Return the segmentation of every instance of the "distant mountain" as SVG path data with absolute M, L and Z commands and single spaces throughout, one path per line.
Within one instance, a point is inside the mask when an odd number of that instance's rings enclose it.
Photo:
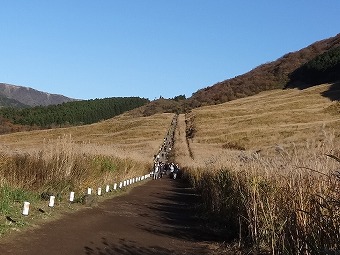
M 209 105 L 223 103 L 235 99 L 253 95 L 262 91 L 286 87 L 290 80 L 290 75 L 297 69 L 318 56 L 330 50 L 335 49 L 340 46 L 340 33 L 334 37 L 316 42 L 298 51 L 289 53 L 283 56 L 275 61 L 261 65 L 250 71 L 242 75 L 218 83 L 206 88 L 201 89 L 194 93 L 187 103 L 190 105 L 190 108 L 198 107 L 204 105 Z
M 15 106 L 15 101 L 27 106 L 44 106 L 62 104 L 60 103 L 75 101 L 75 99 L 69 98 L 62 95 L 48 93 L 40 91 L 27 87 L 12 85 L 10 84 L 0 83 L 0 96 L 13 100 L 13 101 L 7 103 L 0 99 L 0 106 Z
M 12 99 L 9 98 L 5 96 L 0 94 L 0 107 L 8 107 L 23 108 L 28 106 L 24 104 L 23 104 L 16 100 Z

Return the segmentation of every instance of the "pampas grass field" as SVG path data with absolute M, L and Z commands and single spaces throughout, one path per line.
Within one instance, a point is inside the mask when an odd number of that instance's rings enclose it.
M 253 253 L 278 254 L 340 254 L 340 150 L 339 145 L 340 125 L 339 104 L 323 97 L 322 93 L 328 89 L 330 85 L 322 85 L 304 90 L 291 89 L 266 92 L 250 97 L 215 106 L 208 106 L 193 110 L 190 114 L 179 116 L 175 147 L 177 161 L 186 171 L 191 183 L 202 196 L 204 210 L 222 226 L 226 226 L 226 239 L 230 238 L 238 241 L 239 247 L 251 247 Z M 193 138 L 186 137 L 185 129 L 188 124 L 196 130 Z
M 60 205 L 69 195 L 71 190 L 78 195 L 83 194 L 88 187 L 97 188 L 101 186 L 104 190 L 106 184 L 110 184 L 149 173 L 152 166 L 153 157 L 157 152 L 170 125 L 174 114 L 161 114 L 148 117 L 134 117 L 127 114 L 95 124 L 75 127 L 16 133 L 0 136 L 0 215 L 20 218 L 21 208 L 24 201 L 30 201 L 35 204 L 39 204 L 42 196 L 55 195 Z M 1 217 L 0 226 L 0 235 L 12 227 L 5 217 Z
M 248 254 L 339 254 L 340 248 L 340 153 L 339 141 L 340 131 L 340 105 L 323 95 L 332 86 L 326 84 L 302 90 L 295 89 L 267 91 L 254 96 L 236 100 L 223 104 L 198 108 L 186 114 L 179 114 L 175 136 L 175 144 L 172 159 L 179 163 L 190 183 L 202 197 L 202 209 L 210 220 L 214 221 L 217 229 L 223 229 L 223 239 L 236 241 L 238 248 L 248 250 Z M 0 214 L 6 215 L 11 212 L 11 203 L 21 202 L 28 198 L 35 199 L 43 192 L 65 194 L 71 190 L 83 190 L 87 187 L 147 173 L 175 114 L 158 114 L 148 117 L 141 117 L 127 113 L 112 119 L 95 124 L 75 127 L 17 133 L 0 136 L 0 182 L 2 202 Z

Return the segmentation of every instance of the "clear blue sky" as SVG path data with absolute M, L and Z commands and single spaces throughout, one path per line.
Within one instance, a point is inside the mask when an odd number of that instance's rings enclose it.
M 39 90 L 80 99 L 89 99 L 120 96 L 138 96 L 153 99 L 162 96 L 168 98 L 183 94 L 189 97 L 197 90 L 246 72 L 263 63 L 275 60 L 286 53 L 298 50 L 320 40 L 334 36 L 340 32 L 339 20 L 340 0 L 288 0 L 284 1 L 260 0 L 117 0 L 0 0 L 0 82 L 30 87 Z

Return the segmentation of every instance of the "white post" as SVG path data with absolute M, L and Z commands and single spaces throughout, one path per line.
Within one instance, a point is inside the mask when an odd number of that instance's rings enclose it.
M 110 192 L 109 191 L 109 187 L 110 189 L 109 185 L 106 185 L 106 193 Z
M 87 189 L 87 194 L 90 195 L 91 195 L 92 191 L 92 189 L 90 188 Z
M 55 196 L 50 196 L 49 205 L 47 206 L 52 207 L 54 206 Z
M 100 189 L 99 187 L 97 192 L 98 196 L 101 196 L 101 187 Z
M 126 180 L 124 180 L 123 185 L 125 188 L 126 184 Z
M 117 183 L 114 183 L 113 189 L 116 190 L 117 188 Z
M 26 216 L 29 214 L 29 209 L 30 203 L 28 202 L 24 202 L 24 205 L 22 214 Z
M 121 183 L 120 181 L 119 188 L 121 189 L 123 185 L 122 181 Z
M 74 198 L 75 192 L 71 192 L 70 195 L 69 201 L 72 202 L 74 201 Z

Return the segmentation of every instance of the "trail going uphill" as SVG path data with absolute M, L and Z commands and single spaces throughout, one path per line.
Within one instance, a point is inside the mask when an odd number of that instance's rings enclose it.
M 213 254 L 209 249 L 213 236 L 206 231 L 201 221 L 197 216 L 197 205 L 200 199 L 186 184 L 184 180 L 174 180 L 166 176 L 164 178 L 147 181 L 145 184 L 134 187 L 129 193 L 109 199 L 92 208 L 86 208 L 74 213 L 64 215 L 61 219 L 46 223 L 38 228 L 25 231 L 0 241 L 0 254 L 27 255 L 45 254 L 54 255 L 66 254 L 103 255 L 115 254 L 130 255 L 139 255 L 162 254 L 166 255 L 183 254 Z M 158 154 L 163 162 L 167 161 L 174 142 L 173 138 L 177 122 L 177 116 L 175 116 Z
M 94 208 L 88 208 L 65 216 L 59 220 L 47 223 L 39 228 L 18 234 L 13 240 L 6 243 L 1 242 L 0 249 L 0 254 L 23 254 L 27 255 L 46 254 L 103 254 L 141 254 L 145 255 L 152 254 L 208 254 L 208 243 L 209 237 L 203 232 L 199 219 L 195 217 L 195 205 L 198 198 L 191 189 L 187 188 L 183 182 L 175 181 L 168 178 L 149 181 L 145 184 L 136 187 L 128 194 L 105 201 Z

